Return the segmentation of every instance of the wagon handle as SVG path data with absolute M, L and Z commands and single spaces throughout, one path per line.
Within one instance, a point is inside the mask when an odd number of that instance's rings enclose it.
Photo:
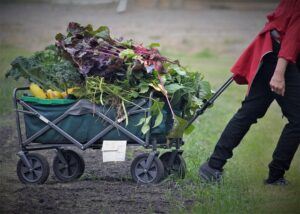
M 17 99 L 17 95 L 18 91 L 22 91 L 29 90 L 29 87 L 18 87 L 20 88 L 15 88 L 13 91 L 13 102 L 16 103 Z M 15 106 L 16 108 L 16 105 Z
M 215 92 L 212 97 L 203 104 L 201 108 L 197 109 L 192 119 L 188 121 L 186 128 L 188 128 L 198 117 L 204 113 L 206 109 L 212 105 L 213 105 L 214 101 L 228 88 L 233 81 L 233 76 L 232 76 Z

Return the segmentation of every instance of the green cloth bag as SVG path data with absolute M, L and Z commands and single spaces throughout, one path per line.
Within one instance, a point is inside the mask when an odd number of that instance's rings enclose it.
M 91 112 L 87 113 L 84 112 L 77 115 L 72 112 L 69 113 L 67 117 L 57 124 L 60 128 L 82 144 L 86 143 L 103 130 L 111 124 L 105 121 L 97 115 Z M 77 104 L 78 109 L 86 107 L 86 105 L 82 107 L 79 102 L 83 101 L 63 99 L 41 99 L 34 97 L 23 96 L 21 99 L 49 120 L 52 121 L 71 109 Z M 163 110 L 164 118 L 161 125 L 151 130 L 151 138 L 156 138 L 159 143 L 166 143 L 166 136 L 168 132 L 172 127 L 171 116 L 167 110 Z M 34 143 L 51 144 L 67 144 L 72 143 L 54 129 L 50 129 L 32 142 Z M 129 116 L 128 121 L 128 125 L 126 126 L 125 121 L 119 124 L 136 136 L 145 141 L 145 135 L 142 134 L 141 130 L 141 126 L 137 126 L 138 122 L 146 115 L 143 113 L 140 113 Z M 27 139 L 47 125 L 37 117 L 29 114 L 24 115 L 26 135 Z M 100 143 L 104 140 L 125 140 L 131 143 L 136 143 L 118 129 L 114 128 L 97 142 Z M 98 105 L 97 106 L 97 110 L 104 114 L 114 121 L 116 117 L 116 109 Z M 94 104 L 90 103 L 88 108 L 94 108 Z M 83 103 L 85 104 L 89 103 L 89 100 Z

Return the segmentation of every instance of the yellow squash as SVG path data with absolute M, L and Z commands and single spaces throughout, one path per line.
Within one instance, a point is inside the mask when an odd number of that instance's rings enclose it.
M 80 89 L 78 87 L 75 87 L 67 89 L 67 91 L 61 93 L 61 94 L 63 98 L 68 98 L 66 97 L 70 94 L 74 94 L 75 90 L 76 90 Z
M 68 95 L 66 92 L 62 92 L 61 94 L 63 98 L 67 98 L 67 94 Z
M 45 99 L 46 99 L 46 95 L 44 91 L 36 84 L 35 83 L 31 83 L 29 89 L 30 87 L 30 91 L 32 95 L 38 98 Z
M 47 98 L 50 99 L 59 99 L 63 98 L 62 94 L 61 93 L 57 91 L 53 91 L 50 89 L 48 89 L 46 95 L 47 93 Z
M 56 99 L 60 99 L 64 97 L 62 95 L 61 92 L 57 91 L 53 91 L 55 98 Z

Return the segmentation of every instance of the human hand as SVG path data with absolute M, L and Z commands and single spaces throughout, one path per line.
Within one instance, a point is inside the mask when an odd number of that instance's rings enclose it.
M 288 62 L 287 60 L 283 58 L 279 58 L 277 63 L 275 71 L 272 77 L 270 82 L 270 86 L 272 91 L 279 95 L 284 96 L 285 92 L 285 73 Z
M 279 95 L 284 96 L 285 90 L 285 80 L 284 76 L 280 75 L 276 73 L 274 73 L 270 82 L 271 91 L 272 91 Z

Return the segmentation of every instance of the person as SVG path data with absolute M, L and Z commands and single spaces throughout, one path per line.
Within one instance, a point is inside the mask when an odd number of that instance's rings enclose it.
M 229 122 L 220 137 L 210 158 L 204 163 L 200 167 L 199 171 L 200 177 L 206 181 L 220 181 L 222 178 L 223 168 L 227 160 L 233 156 L 233 149 L 238 146 L 252 124 L 256 123 L 258 119 L 263 117 L 272 102 L 276 100 L 288 122 L 283 129 L 277 145 L 273 154 L 273 158 L 269 165 L 269 176 L 264 182 L 267 184 L 276 184 L 283 185 L 288 184 L 283 175 L 289 168 L 293 158 L 298 148 L 300 140 L 300 59 L 299 55 L 300 49 L 300 0 L 281 0 L 275 11 L 267 16 L 268 21 L 262 30 L 239 58 L 232 68 L 233 78 L 238 84 L 248 84 L 248 92 L 240 108 Z

